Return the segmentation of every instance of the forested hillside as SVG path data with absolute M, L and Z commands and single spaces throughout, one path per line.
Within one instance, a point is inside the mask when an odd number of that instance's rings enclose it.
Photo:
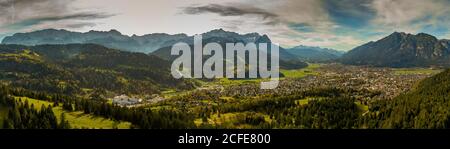
M 153 94 L 165 89 L 188 89 L 194 86 L 191 81 L 183 80 L 176 80 L 170 74 L 170 63 L 157 57 L 140 53 L 135 53 L 125 52 L 91 44 L 73 44 L 69 45 L 46 45 L 36 46 L 0 45 L 0 69 L 1 73 L 0 80 L 2 82 L 17 87 L 21 87 L 32 90 L 54 93 L 60 93 L 68 95 L 88 95 L 96 93 L 126 94 Z
M 450 69 L 433 77 L 426 79 L 418 84 L 415 90 L 397 97 L 391 101 L 379 101 L 370 108 L 371 112 L 367 117 L 368 121 L 367 126 L 374 128 L 450 128 Z

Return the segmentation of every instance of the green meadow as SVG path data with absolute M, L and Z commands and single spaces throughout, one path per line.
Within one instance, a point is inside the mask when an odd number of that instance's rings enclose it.
M 281 69 L 280 71 L 284 76 L 284 78 L 301 78 L 305 77 L 309 75 L 318 75 L 318 73 L 314 70 L 321 67 L 321 64 L 310 63 L 309 62 L 308 67 L 300 69 L 290 70 Z
M 394 69 L 394 74 L 399 75 L 407 75 L 420 74 L 424 74 L 431 75 L 436 74 L 442 72 L 442 70 L 438 69 L 422 68 L 397 68 L 399 69 Z
M 315 70 L 320 67 L 321 67 L 321 64 L 311 63 L 309 63 L 307 68 L 288 70 L 284 69 L 280 69 L 280 73 L 281 73 L 285 76 L 280 79 L 289 78 L 301 78 L 305 77 L 309 75 L 318 75 L 318 72 Z M 211 83 L 212 84 L 219 84 L 225 86 L 232 85 L 251 84 L 259 83 L 263 81 L 270 81 L 267 79 L 236 79 L 220 78 L 222 79 L 217 79 L 219 80 Z

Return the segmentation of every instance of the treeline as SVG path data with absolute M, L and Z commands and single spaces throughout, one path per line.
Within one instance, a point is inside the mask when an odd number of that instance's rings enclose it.
M 3 87 L 0 90 L 0 104 L 7 106 L 9 108 L 7 117 L 3 121 L 3 128 L 8 129 L 66 129 L 70 128 L 70 124 L 65 119 L 62 113 L 60 121 L 58 124 L 55 114 L 54 114 L 51 106 L 46 106 L 42 105 L 40 111 L 32 104 L 30 105 L 27 100 L 23 102 L 20 100 L 16 101 L 8 94 L 8 90 Z
M 281 126 L 284 126 L 298 128 L 326 129 L 339 129 L 346 128 L 344 129 L 357 128 L 358 126 L 358 122 L 362 112 L 358 108 L 353 99 L 346 97 L 333 98 L 335 99 L 329 98 L 311 100 L 306 104 L 297 109 L 287 110 L 293 112 L 282 113 L 278 113 L 279 115 L 277 117 Z
M 348 96 L 348 94 L 353 91 L 334 88 L 321 88 L 298 93 L 290 96 L 276 97 L 263 97 L 259 99 L 243 99 L 239 102 L 235 103 L 229 103 L 222 101 L 218 101 L 218 106 L 205 106 L 199 109 L 199 117 L 206 121 L 207 118 L 214 114 L 218 114 L 218 116 L 227 113 L 242 113 L 247 116 L 236 117 L 239 124 L 248 124 L 253 126 L 253 128 L 291 128 L 314 129 L 345 129 L 358 128 L 362 117 L 362 112 L 356 104 L 356 100 Z M 260 113 L 268 116 L 271 120 L 271 122 L 267 122 L 261 115 L 256 115 L 252 113 Z M 299 104 L 300 100 L 307 101 L 307 104 Z M 219 125 L 214 128 L 220 128 L 224 127 Z M 204 127 L 212 127 L 207 125 Z M 205 93 L 204 95 L 209 95 Z
M 182 111 L 178 111 L 174 109 L 165 109 L 155 110 L 155 111 L 141 107 L 137 108 L 129 108 L 125 107 L 113 106 L 105 102 L 99 103 L 93 101 L 87 100 L 76 100 L 73 104 L 75 108 L 74 110 L 80 111 L 84 111 L 85 114 L 91 114 L 108 118 L 119 121 L 127 121 L 133 124 L 132 128 L 149 129 L 172 129 L 187 128 L 191 128 L 195 127 L 193 121 L 193 117 L 188 113 Z M 70 109 L 65 108 L 69 111 Z

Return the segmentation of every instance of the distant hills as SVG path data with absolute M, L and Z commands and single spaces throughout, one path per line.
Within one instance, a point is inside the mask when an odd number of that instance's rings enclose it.
M 450 44 L 449 40 L 440 40 L 433 36 L 428 34 L 422 33 L 416 35 L 404 33 L 396 32 L 384 38 L 375 42 L 370 42 L 354 49 L 345 54 L 340 60 L 343 64 L 360 65 L 366 65 L 388 67 L 418 67 L 441 66 L 450 67 Z
M 335 60 L 341 57 L 345 52 L 332 49 L 316 47 L 306 46 L 301 45 L 296 47 L 288 49 L 286 51 L 298 57 L 298 59 L 299 59 L 310 62 L 327 62 Z

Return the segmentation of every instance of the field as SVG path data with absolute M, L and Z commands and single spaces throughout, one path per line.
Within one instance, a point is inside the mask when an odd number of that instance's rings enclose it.
M 223 79 L 219 79 L 218 84 L 225 86 L 230 85 L 235 85 L 246 84 L 259 83 L 263 80 L 265 79 L 235 79 L 221 78 Z
M 310 99 L 299 99 L 301 100 L 297 100 L 295 101 L 296 105 L 300 106 L 307 105 L 308 104 Z
M 161 92 L 161 96 L 165 98 L 170 98 L 176 96 L 180 96 L 188 94 L 193 90 L 179 91 L 177 91 L 172 89 L 170 90 L 166 90 Z
M 131 124 L 132 123 L 126 122 L 120 122 L 112 121 L 112 120 L 101 117 L 94 116 L 89 114 L 85 114 L 81 111 L 68 112 L 63 110 L 61 106 L 53 107 L 53 111 L 55 115 L 59 122 L 59 120 L 61 115 L 63 112 L 67 120 L 68 120 L 72 128 L 79 129 L 79 128 L 100 129 L 111 129 L 115 128 L 122 129 L 126 129 L 130 128 Z M 16 100 L 20 100 L 23 102 L 28 101 L 29 105 L 33 104 L 35 108 L 40 109 L 42 105 L 48 106 L 54 104 L 49 102 L 29 98 L 25 97 L 15 97 Z
M 280 69 L 280 71 L 284 76 L 284 78 L 300 78 L 305 77 L 309 75 L 318 75 L 318 73 L 314 70 L 321 67 L 321 64 L 310 63 L 309 62 L 308 67 L 300 69 L 288 70 L 284 69 Z M 223 79 L 218 79 L 218 81 L 210 83 L 211 84 L 215 84 L 213 83 L 219 84 L 224 86 L 231 85 L 250 84 L 255 83 L 259 83 L 263 81 L 268 81 L 268 79 L 235 79 L 221 78 Z
M 249 124 L 243 124 L 241 121 L 248 115 L 252 115 L 261 116 L 264 120 L 265 122 L 270 123 L 273 121 L 270 117 L 269 115 L 261 114 L 263 113 L 247 112 L 235 112 L 233 113 L 214 114 L 207 118 L 205 122 L 204 120 L 200 118 L 195 120 L 194 122 L 198 127 L 202 124 L 207 124 L 212 126 L 216 126 L 221 125 L 219 126 L 229 128 L 248 129 L 253 128 L 253 126 Z
M 283 75 L 284 73 L 285 78 L 301 78 L 310 75 L 318 75 L 318 73 L 314 70 L 322 66 L 319 64 L 314 64 L 310 63 L 309 62 L 308 67 L 302 69 L 292 70 L 283 70 L 285 69 L 280 70 Z

